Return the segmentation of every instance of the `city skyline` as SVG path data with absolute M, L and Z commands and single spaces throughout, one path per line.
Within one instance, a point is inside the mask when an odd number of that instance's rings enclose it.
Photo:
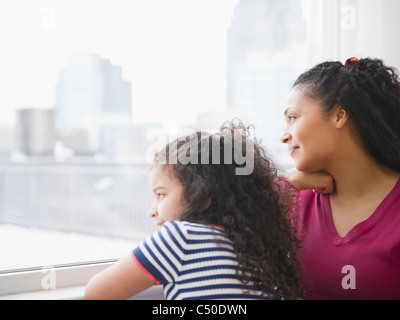
M 135 86 L 135 80 L 129 76 L 129 66 L 115 64 L 110 57 L 97 53 L 68 54 L 68 62 L 59 70 L 54 89 L 55 93 L 54 99 L 56 128 L 69 130 L 86 128 L 78 126 L 82 120 L 78 117 L 86 117 L 87 129 L 72 136 L 69 140 L 73 139 L 72 145 L 80 145 L 78 154 L 93 154 L 98 150 L 110 150 L 109 154 L 116 154 L 108 147 L 104 146 L 94 131 L 101 129 L 101 122 L 95 123 L 98 119 L 97 111 L 103 108 L 103 99 L 89 90 L 84 96 L 70 86 L 77 88 L 90 82 L 98 83 L 98 67 L 93 68 L 92 64 L 101 65 L 100 69 L 115 70 L 119 83 L 131 83 L 131 120 L 135 123 L 141 123 L 136 116 L 138 112 L 147 111 L 152 116 L 143 122 L 155 123 L 164 121 L 164 128 L 166 122 L 186 126 L 195 125 L 200 115 L 208 112 L 211 114 L 220 112 L 222 119 L 226 111 L 232 111 L 230 115 L 242 117 L 246 124 L 257 124 L 259 136 L 267 142 L 269 147 L 275 152 L 279 143 L 279 132 L 269 135 L 270 123 L 277 122 L 270 116 L 279 117 L 279 109 L 271 113 L 269 103 L 280 104 L 289 88 L 283 83 L 290 80 L 287 76 L 277 82 L 283 87 L 279 96 L 272 100 L 263 100 L 264 106 L 237 102 L 244 97 L 238 92 L 248 87 L 257 99 L 260 89 L 256 92 L 246 83 L 232 92 L 230 80 L 236 81 L 246 79 L 232 74 L 232 68 L 236 69 L 240 68 L 247 73 L 251 72 L 247 61 L 260 52 L 267 56 L 261 57 L 261 71 L 270 75 L 268 81 L 262 80 L 256 85 L 266 87 L 263 91 L 273 84 L 272 79 L 278 79 L 276 72 L 283 72 L 291 76 L 285 68 L 277 69 L 266 66 L 264 60 L 271 60 L 268 56 L 276 52 L 283 57 L 283 52 L 293 48 L 289 44 L 292 40 L 305 39 L 305 28 L 296 30 L 296 23 L 300 21 L 303 14 L 300 1 L 294 9 L 289 2 L 242 0 L 235 6 L 230 7 L 231 13 L 224 28 L 220 27 L 220 40 L 224 38 L 224 49 L 219 51 L 225 55 L 220 71 L 219 87 L 215 88 L 222 103 L 215 102 L 211 109 L 193 107 L 199 96 L 182 97 L 188 101 L 177 105 L 178 113 L 168 109 L 169 116 L 163 113 L 160 117 L 161 110 L 172 108 L 185 90 L 167 93 L 172 100 L 162 102 L 159 106 L 152 108 L 144 108 L 137 102 L 140 91 Z M 42 11 L 41 29 L 47 32 L 55 32 L 60 27 L 57 7 L 45 6 Z M 214 70 L 206 75 L 199 83 L 187 83 L 191 90 L 202 90 L 202 83 L 210 81 L 214 78 Z M 243 28 L 249 23 L 245 21 L 248 10 L 256 14 L 251 29 Z M 181 64 L 185 67 L 185 61 L 180 61 L 180 65 L 174 64 L 172 72 L 181 72 Z M 127 128 L 125 123 L 124 136 L 130 131 L 132 136 L 137 135 L 134 129 Z M 159 94 L 155 84 L 153 93 L 146 97 L 150 100 Z M 235 105 L 230 105 L 230 96 L 234 92 L 236 96 Z M 110 90 L 101 88 L 101 84 L 89 85 L 96 90 Z M 210 64 L 214 59 L 211 54 L 204 63 Z M 225 118 L 214 128 L 208 127 L 195 129 L 217 129 Z M 244 29 L 247 36 L 239 38 L 236 34 L 243 33 Z M 197 35 L 209 32 L 203 27 Z M 262 130 L 261 119 L 264 119 L 266 129 Z M 82 147 L 82 141 L 86 141 L 86 152 Z M 274 61 L 283 66 L 284 61 L 279 62 L 275 56 Z M 209 92 L 205 91 L 205 100 L 213 98 L 208 97 Z M 186 112 L 181 119 L 179 116 L 182 109 Z M 200 41 L 194 34 L 191 41 Z M 255 38 L 246 39 L 251 33 Z M 96 100 L 98 105 L 93 105 L 92 100 Z M 280 131 L 279 127 L 274 126 L 275 131 Z M 191 62 L 190 67 L 197 64 Z M 114 130 L 118 130 L 117 122 Z M 259 118 L 260 113 L 266 114 Z M 238 19 L 244 22 L 238 24 Z M 169 81 L 164 81 L 166 87 Z
M 231 23 L 227 31 L 227 71 L 226 75 L 227 91 L 227 102 L 224 111 L 228 111 L 248 124 L 256 124 L 257 137 L 263 140 L 268 149 L 279 158 L 285 158 L 287 149 L 278 141 L 284 125 L 275 121 L 281 117 L 281 106 L 289 90 L 291 82 L 299 72 L 306 67 L 306 23 L 303 17 L 300 2 L 285 2 L 273 0 L 264 1 L 254 0 L 242 0 L 235 8 Z M 117 155 L 111 146 L 123 145 L 116 140 L 118 136 L 125 141 L 125 155 L 132 148 L 137 152 L 132 141 L 138 139 L 138 130 L 143 131 L 126 121 L 131 112 L 129 105 L 131 103 L 130 82 L 122 78 L 121 66 L 116 66 L 96 54 L 70 54 L 67 67 L 61 70 L 57 86 L 56 105 L 55 110 L 57 130 L 69 132 L 87 127 L 87 132 L 92 141 L 98 141 L 102 154 Z M 103 139 L 110 142 L 107 148 L 96 134 L 101 129 Z M 126 117 L 111 122 L 108 118 L 121 113 Z M 206 127 L 197 129 L 211 128 L 209 123 L 205 123 Z M 287 64 L 287 61 L 296 61 L 296 63 Z M 223 120 L 212 129 L 217 129 Z M 94 152 L 97 147 L 89 147 Z M 82 141 L 82 137 L 77 135 L 78 140 Z M 107 124 L 107 130 L 103 130 Z M 110 152 L 104 152 L 105 148 Z
M 233 10 L 239 0 L 199 1 L 173 0 L 168 2 L 157 0 L 149 1 L 71 1 L 67 2 L 55 1 L 47 5 L 40 1 L 26 1 L 26 10 L 20 11 L 20 5 L 9 3 L 0 3 L 0 36 L 5 43 L 0 62 L 0 86 L 8 88 L 0 97 L 0 127 L 15 124 L 17 108 L 53 108 L 55 104 L 55 87 L 60 69 L 66 67 L 69 53 L 94 53 L 116 65 L 122 66 L 123 78 L 132 82 L 132 120 L 139 122 L 152 122 L 171 117 L 193 120 L 193 110 L 197 109 L 212 110 L 225 108 L 225 87 L 226 33 Z M 200 86 L 207 94 L 202 96 L 196 88 Z M 188 106 L 192 106 L 191 113 Z

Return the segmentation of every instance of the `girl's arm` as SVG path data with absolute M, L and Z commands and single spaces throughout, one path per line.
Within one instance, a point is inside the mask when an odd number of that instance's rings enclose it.
M 284 176 L 288 179 L 290 183 L 298 189 L 304 190 L 308 189 L 312 189 L 314 192 L 324 194 L 329 194 L 334 192 L 334 182 L 333 177 L 324 171 L 312 172 L 309 173 L 300 171 L 294 168 L 289 170 L 285 172 Z
M 95 275 L 89 282 L 86 287 L 85 294 L 85 299 L 92 300 L 112 300 L 127 299 L 136 294 L 154 285 L 154 283 L 140 267 L 135 263 L 130 255 L 123 258 L 110 267 Z

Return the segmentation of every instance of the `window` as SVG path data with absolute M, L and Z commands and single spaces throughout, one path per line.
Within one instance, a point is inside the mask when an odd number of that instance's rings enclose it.
M 40 289 L 43 270 L 57 270 L 57 288 L 66 276 L 81 280 L 81 274 L 89 275 L 129 252 L 140 240 L 157 229 L 146 213 L 153 201 L 148 185 L 150 147 L 161 134 L 177 134 L 181 128 L 202 126 L 200 119 L 207 119 L 207 113 L 218 112 L 219 119 L 204 128 L 216 129 L 225 120 L 226 80 L 226 61 L 227 31 L 238 0 L 210 1 L 162 0 L 64 1 L 19 0 L 0 4 L 0 37 L 3 43 L 0 64 L 0 84 L 3 89 L 0 98 L 0 263 L 0 295 Z M 71 285 L 83 282 L 71 280 Z
M 105 0 L 67 1 L 17 0 L 0 3 L 0 38 L 2 42 L 0 65 L 0 246 L 0 295 L 43 287 L 38 281 L 47 275 L 45 271 L 30 289 L 20 285 L 29 274 L 55 268 L 64 276 L 74 269 L 80 281 L 71 281 L 70 285 L 83 284 L 91 274 L 127 253 L 143 238 L 156 229 L 146 212 L 152 201 L 147 182 L 151 160 L 151 146 L 162 135 L 177 135 L 183 129 L 217 129 L 225 121 L 237 117 L 246 123 L 255 125 L 255 133 L 283 170 L 293 165 L 286 149 L 279 139 L 283 129 L 282 106 L 292 83 L 299 73 L 323 60 L 345 60 L 350 57 L 377 57 L 400 69 L 400 23 L 398 19 L 400 8 L 399 0 L 217 0 Z

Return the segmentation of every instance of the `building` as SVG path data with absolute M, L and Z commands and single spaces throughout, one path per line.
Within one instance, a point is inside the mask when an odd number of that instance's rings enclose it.
M 99 129 L 103 122 L 110 118 L 116 118 L 131 119 L 131 83 L 123 79 L 121 67 L 113 65 L 109 60 L 103 59 L 95 54 L 76 54 L 70 55 L 67 67 L 60 71 L 59 79 L 56 90 L 55 119 L 55 124 L 56 128 L 60 134 L 61 141 L 65 135 L 67 137 L 83 131 L 87 132 L 89 144 L 87 153 L 91 153 L 95 151 L 99 148 Z M 67 147 L 74 149 L 73 144 Z
M 16 142 L 16 146 L 19 151 L 29 156 L 46 156 L 53 155 L 56 138 L 56 133 L 54 125 L 54 111 L 51 109 L 28 108 L 26 109 L 21 109 L 17 110 Z
M 280 162 L 287 162 L 287 148 L 279 141 L 284 127 L 283 114 L 283 107 L 285 99 L 296 76 L 305 69 L 307 59 L 306 32 L 306 23 L 303 18 L 303 14 L 300 1 L 283 0 L 241 0 L 235 10 L 231 25 L 228 31 L 228 62 L 227 107 L 234 112 L 236 116 L 246 123 L 255 125 L 256 136 L 275 158 Z
M 109 122 L 101 127 L 101 146 L 100 153 L 107 159 L 113 159 L 117 162 L 146 163 L 153 163 L 152 157 L 154 154 L 148 154 L 155 138 L 152 133 L 158 133 L 163 131 L 162 123 L 149 123 L 135 124 L 131 122 L 121 123 L 113 123 Z M 148 159 L 149 156 L 152 159 Z

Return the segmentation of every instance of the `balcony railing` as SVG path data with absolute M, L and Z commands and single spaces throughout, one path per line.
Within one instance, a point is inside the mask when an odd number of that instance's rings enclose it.
M 54 163 L 19 164 L 9 163 L 0 165 L 0 223 L 70 232 L 75 232 L 94 235 L 134 239 L 142 238 L 155 230 L 154 222 L 148 217 L 147 212 L 152 202 L 152 196 L 148 187 L 149 165 L 123 165 L 90 163 L 80 164 Z

